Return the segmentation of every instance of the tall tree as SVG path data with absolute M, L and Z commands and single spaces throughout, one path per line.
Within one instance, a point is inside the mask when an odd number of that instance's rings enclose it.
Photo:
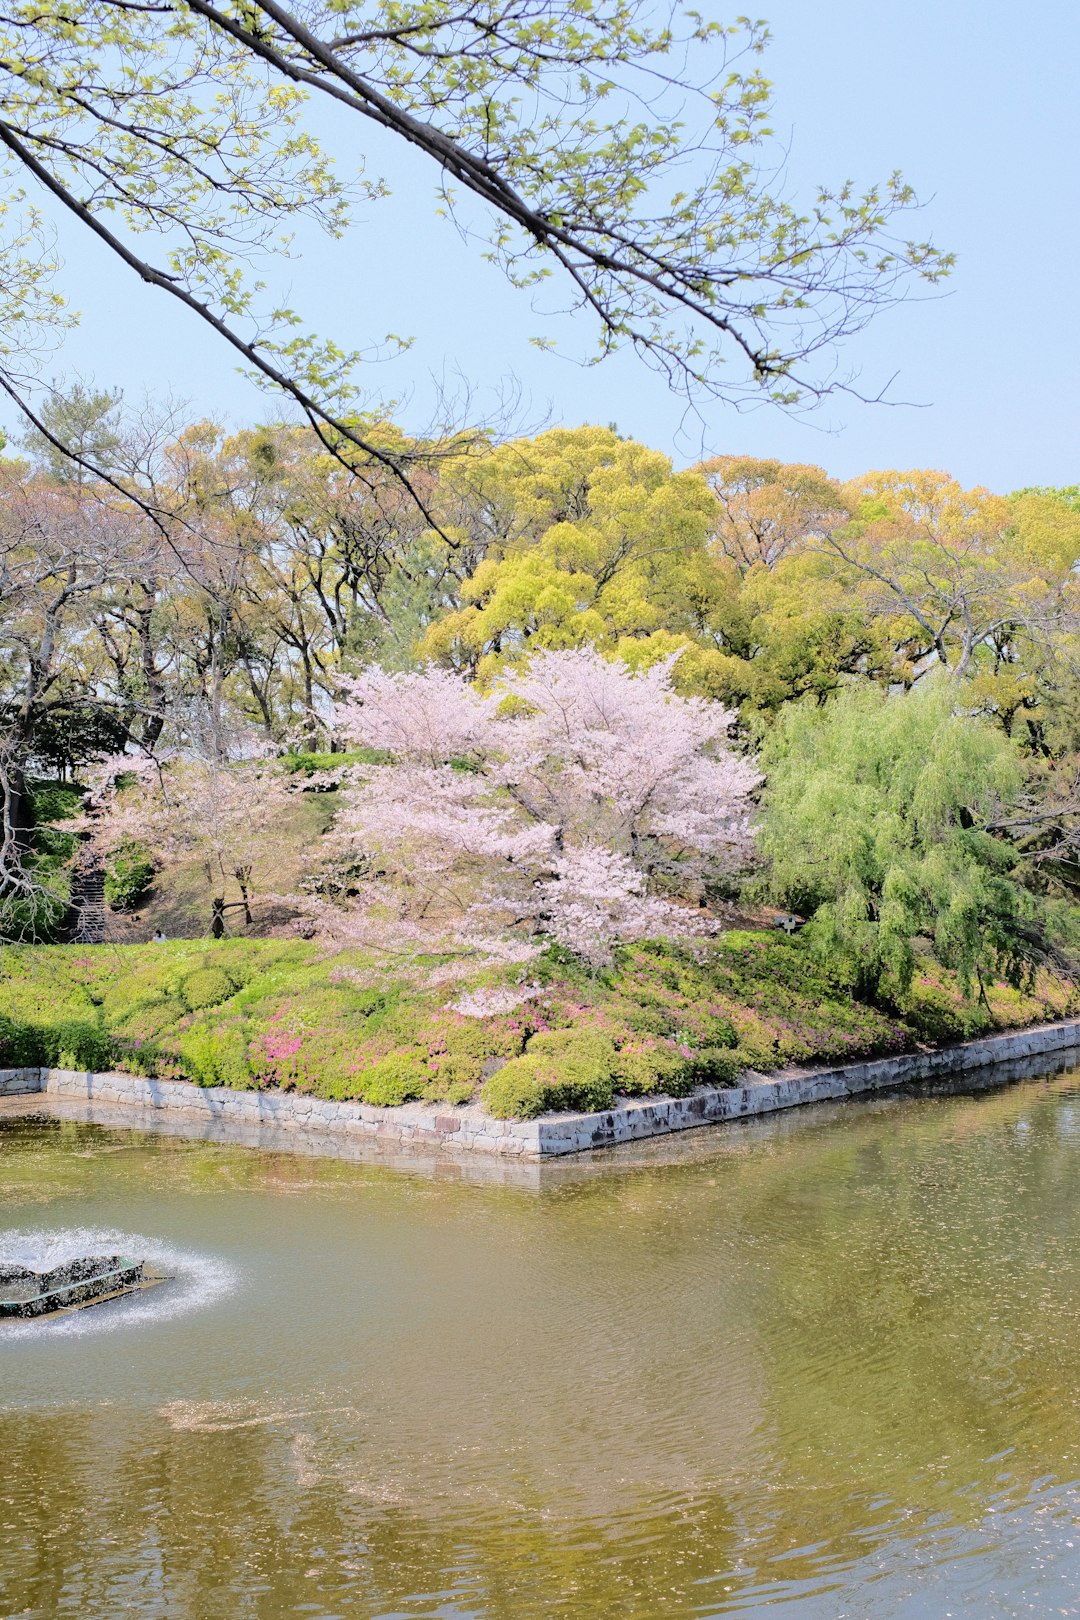
M 811 547 L 835 561 L 851 584 L 853 600 L 888 623 L 897 654 L 893 676 L 910 685 L 940 666 L 975 683 L 981 704 L 1011 731 L 1016 714 L 1038 705 L 1039 670 L 1058 657 L 1079 624 L 1080 599 L 1073 570 L 1080 553 L 1080 525 L 1075 514 L 1059 504 L 1056 520 L 1047 517 L 1045 500 L 1035 494 L 1011 501 L 980 488 L 966 490 L 945 472 L 918 470 L 909 472 L 874 472 L 852 482 L 845 492 L 855 518 L 810 542 Z
M 29 824 L 23 781 L 44 728 L 50 726 L 54 736 L 59 718 L 95 699 L 116 714 L 116 697 L 100 692 L 101 647 L 91 632 L 94 607 L 108 592 L 148 572 L 156 538 L 131 509 L 107 503 L 68 484 L 58 485 L 35 476 L 23 476 L 17 464 L 0 469 L 0 722 L 8 761 L 3 816 L 18 844 Z
M 714 544 L 744 575 L 757 565 L 771 568 L 813 538 L 828 533 L 850 515 L 841 488 L 817 466 L 793 465 L 747 457 L 721 456 L 701 464 L 700 470 L 716 497 L 717 507 L 714 526 Z
M 712 502 L 704 481 L 693 471 L 673 472 L 669 459 L 604 427 L 556 430 L 499 447 L 465 466 L 475 538 L 469 550 L 478 560 L 470 576 L 460 582 L 457 605 L 430 625 L 421 650 L 459 669 L 483 675 L 538 648 L 553 649 L 592 645 L 639 665 L 664 656 L 689 639 L 714 637 L 734 590 L 732 572 L 709 557 L 706 545 Z
M 274 847 L 288 803 L 288 791 L 272 762 L 249 760 L 229 764 L 213 751 L 167 761 L 163 767 L 143 756 L 118 755 L 105 761 L 100 768 L 93 810 L 87 824 L 93 857 L 108 861 L 134 846 L 151 850 L 156 859 L 166 862 L 191 861 L 203 872 L 208 906 L 207 932 L 216 939 L 226 933 L 228 910 L 239 911 L 247 927 L 252 924 L 256 880 L 273 871 Z
M 88 480 L 90 467 L 112 474 L 118 470 L 124 443 L 122 417 L 122 393 L 118 390 L 98 389 L 78 381 L 64 390 L 54 386 L 39 408 L 40 427 L 29 426 L 19 442 L 49 476 L 59 482 Z

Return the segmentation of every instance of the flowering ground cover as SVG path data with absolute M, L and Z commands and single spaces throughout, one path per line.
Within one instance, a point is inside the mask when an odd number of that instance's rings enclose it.
M 697 947 L 650 943 L 621 947 L 609 969 L 592 973 L 556 947 L 525 965 L 467 977 L 447 958 L 412 959 L 391 974 L 358 949 L 331 952 L 300 940 L 181 941 L 132 946 L 10 948 L 0 954 L 0 1066 L 37 1064 L 126 1071 L 245 1089 L 280 1089 L 386 1105 L 429 1099 L 451 1106 L 477 1099 L 500 1117 L 528 1117 L 557 1108 L 605 1108 L 615 1095 L 684 1094 L 702 1081 L 730 1085 L 745 1066 L 765 1071 L 791 1064 L 879 1055 L 1068 1014 L 1076 1009 L 1068 991 L 1046 977 L 1024 993 L 1001 985 L 989 988 L 986 1004 L 965 1002 L 949 973 L 928 965 L 907 991 L 876 1007 L 857 1001 L 800 940 L 741 930 Z

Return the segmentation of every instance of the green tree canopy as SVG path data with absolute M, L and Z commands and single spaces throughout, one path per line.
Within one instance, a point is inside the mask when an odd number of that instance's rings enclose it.
M 1000 730 L 955 708 L 959 688 L 943 677 L 905 696 L 890 696 L 875 687 L 848 688 L 824 709 L 795 704 L 782 711 L 761 756 L 768 780 L 763 800 L 762 849 L 770 865 L 769 884 L 774 898 L 810 918 L 811 938 L 863 993 L 879 994 L 889 980 L 906 989 L 914 972 L 917 940 L 925 940 L 940 963 L 957 971 L 966 990 L 995 974 L 1018 984 L 1046 954 L 1036 899 L 1015 878 L 1019 857 L 1009 843 L 988 830 L 1021 801 L 1024 774 L 1016 748 Z
M 459 584 L 459 605 L 430 626 L 420 651 L 482 676 L 538 647 L 553 650 L 590 644 L 640 667 L 718 629 L 738 584 L 732 567 L 710 556 L 706 544 L 713 501 L 703 479 L 695 472 L 674 472 L 668 458 L 605 427 L 553 431 L 498 448 L 464 468 L 456 517 L 465 524 L 455 536 L 467 557 L 481 534 L 484 546 L 472 572 Z
M 112 474 L 118 470 L 119 454 L 123 448 L 122 397 L 120 390 L 100 390 L 78 381 L 64 391 L 54 386 L 37 413 L 41 427 L 30 427 L 21 438 L 21 445 L 49 476 L 60 482 L 85 479 L 87 466 Z

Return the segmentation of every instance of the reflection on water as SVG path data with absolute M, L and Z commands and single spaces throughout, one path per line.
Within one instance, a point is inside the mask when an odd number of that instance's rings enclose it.
M 0 1119 L 0 1229 L 82 1227 L 141 1234 L 217 1279 L 195 1308 L 128 1323 L 101 1305 L 92 1334 L 0 1333 L 0 1614 L 27 1617 L 270 1620 L 283 1615 L 460 1620 L 742 1615 L 772 1607 L 799 1620 L 1080 1614 L 1080 1207 L 1074 1193 L 1080 1138 L 1080 1071 L 975 1094 L 892 1098 L 629 1151 L 602 1172 L 582 1159 L 528 1185 L 445 1179 L 46 1118 Z

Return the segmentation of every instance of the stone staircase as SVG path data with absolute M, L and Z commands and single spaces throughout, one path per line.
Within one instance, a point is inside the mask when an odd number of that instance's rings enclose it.
M 102 943 L 106 940 L 108 928 L 108 911 L 104 894 L 104 870 L 102 865 L 96 864 L 77 869 L 72 882 L 71 897 L 71 913 L 68 930 L 71 943 L 88 944 Z

